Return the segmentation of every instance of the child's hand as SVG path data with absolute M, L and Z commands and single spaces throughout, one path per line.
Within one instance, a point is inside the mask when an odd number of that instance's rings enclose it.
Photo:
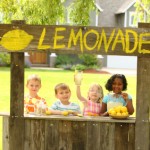
M 128 94 L 127 93 L 123 93 L 121 94 L 124 100 L 127 101 L 128 99 Z

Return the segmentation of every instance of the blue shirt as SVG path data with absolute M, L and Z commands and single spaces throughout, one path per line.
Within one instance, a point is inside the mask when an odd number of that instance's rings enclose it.
M 60 100 L 56 100 L 58 101 L 54 102 L 50 108 L 52 110 L 58 110 L 63 111 L 70 110 L 78 112 L 80 112 L 80 106 L 77 104 L 72 102 L 71 101 L 69 105 L 66 105 L 62 104 Z
M 102 102 L 106 104 L 111 103 L 116 103 L 118 105 L 126 106 L 127 105 L 126 102 L 120 94 L 116 95 L 117 94 L 108 94 L 105 96 L 104 97 L 102 101 Z M 132 100 L 131 94 L 130 96 L 128 93 L 128 99 L 131 100 Z

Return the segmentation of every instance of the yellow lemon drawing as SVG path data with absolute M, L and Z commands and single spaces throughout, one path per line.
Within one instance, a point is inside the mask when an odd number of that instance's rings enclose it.
M 33 38 L 33 37 L 34 36 L 30 35 L 23 30 L 17 29 L 15 30 L 13 30 L 9 31 L 3 35 L 3 36 L 0 43 L 2 46 L 8 50 L 15 50 L 13 51 L 21 50 L 25 49 L 29 44 Z

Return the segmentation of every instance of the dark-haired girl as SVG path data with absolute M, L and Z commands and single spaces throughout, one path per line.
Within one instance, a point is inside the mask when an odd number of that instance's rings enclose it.
M 111 76 L 108 80 L 105 86 L 105 87 L 109 92 L 110 93 L 103 97 L 102 103 L 101 114 L 105 116 L 109 114 L 107 113 L 109 110 L 110 109 L 117 106 L 126 106 L 129 114 L 130 114 L 130 115 L 134 113 L 134 109 L 133 107 L 131 94 L 130 96 L 129 94 L 122 91 L 128 90 L 127 89 L 127 82 L 126 77 L 122 74 L 115 74 Z

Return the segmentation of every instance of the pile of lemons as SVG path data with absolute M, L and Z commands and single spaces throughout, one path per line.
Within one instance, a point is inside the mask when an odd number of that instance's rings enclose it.
M 109 109 L 108 113 L 109 113 L 110 116 L 129 116 L 129 114 L 127 108 L 128 107 L 122 106 L 116 106 L 116 107 Z

